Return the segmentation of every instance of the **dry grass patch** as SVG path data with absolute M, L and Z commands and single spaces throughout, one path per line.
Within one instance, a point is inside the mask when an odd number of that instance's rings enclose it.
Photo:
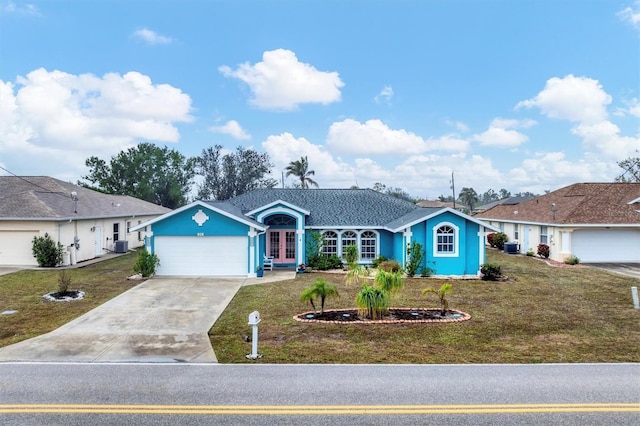
M 138 284 L 140 282 L 127 280 L 128 276 L 132 275 L 136 256 L 135 252 L 81 268 L 65 270 L 71 279 L 70 290 L 80 290 L 85 292 L 85 298 L 70 302 L 48 302 L 43 300 L 41 296 L 58 290 L 59 270 L 27 270 L 0 276 L 0 312 L 7 310 L 14 310 L 18 312 L 10 315 L 0 315 L 0 347 L 8 345 L 49 332 L 76 318 Z
M 247 287 L 242 288 L 209 333 L 219 362 L 232 363 L 248 362 L 244 356 L 251 351 L 250 344 L 243 341 L 243 336 L 251 333 L 247 323 L 247 315 L 254 310 L 260 311 L 263 320 L 260 326 L 259 351 L 268 363 L 525 363 L 548 362 L 640 362 L 640 313 L 633 308 L 630 289 L 638 281 L 588 267 L 552 267 L 537 259 L 488 250 L 488 261 L 500 264 L 504 274 L 511 278 L 506 282 L 486 282 L 478 280 L 450 280 L 454 289 L 450 296 L 450 308 L 467 312 L 473 317 L 470 321 L 448 324 L 340 324 L 298 323 L 292 319 L 293 315 L 310 310 L 310 306 L 300 301 L 300 292 L 320 278 L 339 287 L 340 299 L 328 299 L 325 309 L 354 308 L 358 286 L 345 286 L 344 275 L 320 273 L 298 275 L 295 280 Z M 391 306 L 438 308 L 437 298 L 421 296 L 421 290 L 427 287 L 438 288 L 442 280 L 413 278 L 407 280 L 404 289 L 392 299 Z

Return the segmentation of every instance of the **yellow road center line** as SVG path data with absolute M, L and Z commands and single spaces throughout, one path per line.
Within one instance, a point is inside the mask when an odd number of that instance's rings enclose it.
M 599 404 L 591 403 L 589 404 L 515 404 L 493 405 L 394 405 L 316 406 L 279 406 L 267 405 L 253 406 L 249 405 L 219 406 L 151 405 L 112 405 L 56 404 L 0 404 L 0 413 L 8 414 L 29 413 L 87 414 L 164 414 L 179 415 L 188 414 L 211 415 L 309 415 L 313 414 L 358 415 L 378 414 L 387 415 L 414 414 L 495 414 L 528 413 L 628 412 L 640 412 L 640 403 L 617 403 Z

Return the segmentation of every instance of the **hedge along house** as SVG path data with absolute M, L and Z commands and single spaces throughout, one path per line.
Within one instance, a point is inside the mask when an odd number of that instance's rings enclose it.
M 378 255 L 397 260 L 405 267 L 408 260 L 407 248 L 414 240 L 422 245 L 426 254 L 421 266 L 433 268 L 438 276 L 477 277 L 485 256 L 485 233 L 498 229 L 450 208 L 421 208 L 410 202 L 368 189 L 258 189 L 223 202 L 217 201 L 197 201 L 132 228 L 133 232 L 147 227 L 147 249 L 158 256 L 160 264 L 157 270 L 158 275 L 255 276 L 256 269 L 262 266 L 265 257 L 271 257 L 275 267 L 293 267 L 306 262 L 308 243 L 314 230 L 323 236 L 322 253 L 342 257 L 348 245 L 357 245 L 361 264 L 370 264 Z
M 123 251 L 144 245 L 143 232 L 130 232 L 130 227 L 171 211 L 167 208 L 129 196 L 106 194 L 46 176 L 0 176 L 0 265 L 36 266 L 37 262 L 32 252 L 32 242 L 34 237 L 41 237 L 47 234 L 56 242 L 61 243 L 65 249 L 64 263 L 74 263 L 95 258 L 114 251 Z

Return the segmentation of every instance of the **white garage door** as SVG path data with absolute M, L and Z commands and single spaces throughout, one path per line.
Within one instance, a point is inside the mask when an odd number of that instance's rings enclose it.
M 0 231 L 0 265 L 38 265 L 32 253 L 32 239 L 40 234 L 36 231 Z
M 159 236 L 155 238 L 155 251 L 160 261 L 160 265 L 157 269 L 157 275 L 213 276 L 246 276 L 248 272 L 248 256 L 247 237 L 232 237 L 228 236 L 208 237 L 189 237 Z
M 602 230 L 577 230 L 572 233 L 572 252 L 583 262 L 640 262 L 640 230 L 604 229 Z

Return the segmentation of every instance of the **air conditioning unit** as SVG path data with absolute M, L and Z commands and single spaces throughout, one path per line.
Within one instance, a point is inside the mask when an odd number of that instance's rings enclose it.
M 114 248 L 115 253 L 126 253 L 128 250 L 128 241 L 124 240 L 118 240 L 114 242 L 115 247 Z

